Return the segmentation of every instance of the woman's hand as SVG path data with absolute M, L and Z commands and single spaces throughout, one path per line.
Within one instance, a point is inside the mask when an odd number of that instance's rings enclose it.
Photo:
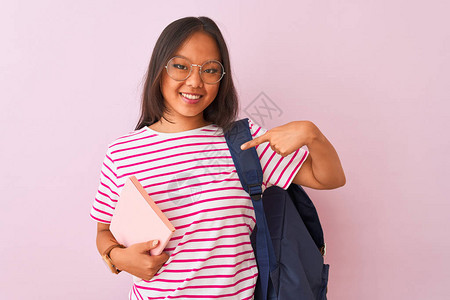
M 262 135 L 252 140 L 241 145 L 241 149 L 244 150 L 269 141 L 270 146 L 272 150 L 284 157 L 290 154 L 305 145 L 309 145 L 320 133 L 320 131 L 315 124 L 309 121 L 294 121 L 281 126 L 279 126 L 269 130 Z
M 134 244 L 127 248 L 114 248 L 110 254 L 111 259 L 116 267 L 121 270 L 125 271 L 135 276 L 148 281 L 153 277 L 169 258 L 168 254 L 164 252 L 159 255 L 155 256 L 150 255 L 150 250 L 155 248 L 158 244 L 157 240 Z
M 294 152 L 298 149 L 305 145 L 308 147 L 309 154 L 303 165 L 295 175 L 292 182 L 304 186 L 316 189 L 333 189 L 343 186 L 346 182 L 345 175 L 337 153 L 333 146 L 327 139 L 315 124 L 309 121 L 294 121 L 278 127 L 273 128 L 262 135 L 252 140 L 241 145 L 241 149 L 244 150 L 266 142 L 268 142 L 273 151 L 284 157 Z

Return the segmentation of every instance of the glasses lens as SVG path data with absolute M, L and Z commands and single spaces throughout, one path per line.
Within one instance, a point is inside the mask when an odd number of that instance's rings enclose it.
M 222 65 L 218 62 L 214 61 L 210 61 L 205 63 L 202 67 L 202 71 L 201 75 L 202 79 L 205 83 L 215 83 L 221 80 L 224 71 Z
M 189 76 L 190 72 L 191 65 L 189 61 L 186 59 L 179 57 L 174 57 L 168 62 L 167 67 L 167 71 L 169 76 L 175 80 L 179 80 L 180 81 L 185 79 Z

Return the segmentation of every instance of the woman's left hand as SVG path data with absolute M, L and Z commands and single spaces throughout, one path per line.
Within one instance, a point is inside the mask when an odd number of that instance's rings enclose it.
M 303 146 L 311 143 L 320 133 L 320 131 L 316 125 L 310 121 L 294 121 L 274 128 L 269 130 L 261 136 L 257 137 L 252 140 L 241 145 L 241 149 L 245 150 L 268 141 L 272 150 L 284 157 L 287 156 Z
M 314 123 L 310 121 L 294 121 L 274 128 L 248 142 L 241 145 L 241 149 L 244 150 L 269 141 L 270 146 L 272 150 L 284 157 L 294 152 L 298 149 L 305 145 L 308 147 L 309 155 L 300 169 L 294 177 L 293 182 L 300 185 L 316 189 L 331 189 L 343 186 L 346 181 L 344 172 L 337 153 L 333 146 Z

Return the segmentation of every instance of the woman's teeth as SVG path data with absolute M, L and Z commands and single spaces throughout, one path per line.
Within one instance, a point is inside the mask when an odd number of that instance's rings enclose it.
M 200 95 L 193 95 L 182 93 L 181 94 L 182 96 L 188 99 L 195 100 L 200 98 L 202 96 Z

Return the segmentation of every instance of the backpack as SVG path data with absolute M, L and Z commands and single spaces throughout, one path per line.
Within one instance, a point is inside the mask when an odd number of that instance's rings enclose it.
M 248 124 L 248 117 L 235 122 L 230 130 L 224 134 L 241 183 L 245 191 L 250 195 L 254 208 L 256 220 L 256 226 L 251 235 L 252 245 L 255 253 L 259 274 L 255 290 L 255 300 L 261 300 L 271 299 L 278 300 L 300 299 L 305 300 L 326 300 L 329 265 L 324 263 L 325 246 L 322 229 L 317 212 L 312 202 L 302 187 L 293 183 L 285 190 L 276 186 L 268 187 L 262 194 L 262 183 L 263 177 L 261 165 L 255 147 L 242 151 L 239 146 L 252 139 L 252 136 Z

